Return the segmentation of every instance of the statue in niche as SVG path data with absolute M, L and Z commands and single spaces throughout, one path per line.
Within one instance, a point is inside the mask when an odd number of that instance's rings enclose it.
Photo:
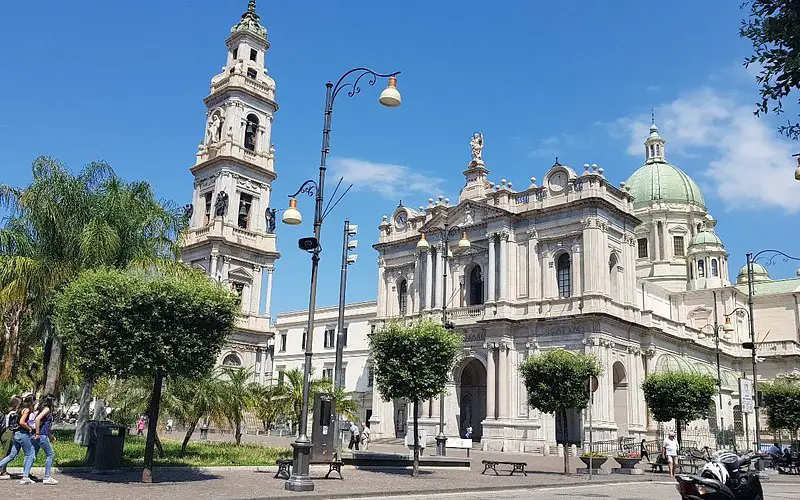
M 472 162 L 478 164 L 482 164 L 482 151 L 484 146 L 484 142 L 483 137 L 481 132 L 475 132 L 472 137 L 470 144 L 471 150 Z
M 275 155 L 275 148 L 273 144 L 270 144 L 268 151 L 266 155 L 267 167 L 269 169 L 273 169 L 274 167 Z
M 267 208 L 265 213 L 267 225 L 267 233 L 272 235 L 275 231 L 276 227 L 276 215 L 277 209 L 273 209 Z
M 222 139 L 221 137 L 223 125 L 223 121 L 218 113 L 214 113 L 211 118 L 206 133 L 206 144 L 210 145 L 215 143 Z
M 465 209 L 465 214 L 464 223 L 467 224 L 473 224 L 474 220 L 474 214 L 472 210 L 471 209 L 467 209 L 466 211 Z
M 220 191 L 217 196 L 215 207 L 215 216 L 222 217 L 224 216 L 227 210 L 228 202 L 228 194 L 224 191 Z
M 185 220 L 191 219 L 191 218 L 193 214 L 193 204 L 188 204 L 184 206 L 184 213 L 183 215 Z

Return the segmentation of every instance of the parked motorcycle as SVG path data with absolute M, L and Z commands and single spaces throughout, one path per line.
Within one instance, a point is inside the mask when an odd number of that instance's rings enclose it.
M 683 500 L 763 500 L 763 492 L 758 471 L 750 470 L 750 466 L 764 455 L 753 453 L 742 455 L 727 451 L 720 451 L 711 456 L 703 467 L 695 475 L 681 474 L 676 476 L 677 483 L 676 487 Z

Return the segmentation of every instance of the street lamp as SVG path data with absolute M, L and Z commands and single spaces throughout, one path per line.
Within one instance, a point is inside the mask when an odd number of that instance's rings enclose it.
M 388 107 L 400 106 L 401 98 L 396 86 L 396 76 L 400 73 L 380 74 L 366 68 L 358 67 L 348 71 L 334 84 L 330 81 L 326 82 L 323 134 L 318 181 L 310 180 L 305 181 L 297 192 L 290 196 L 289 207 L 282 216 L 282 221 L 290 225 L 296 225 L 302 223 L 302 217 L 297 207 L 297 195 L 302 194 L 313 196 L 316 192 L 314 219 L 314 237 L 299 239 L 300 248 L 310 252 L 312 264 L 309 305 L 307 325 L 302 403 L 299 425 L 300 431 L 296 440 L 293 444 L 293 465 L 292 474 L 285 484 L 285 489 L 292 491 L 314 491 L 314 486 L 309 473 L 311 443 L 306 430 L 308 418 L 312 348 L 318 267 L 321 251 L 320 240 L 322 223 L 327 213 L 323 207 L 326 162 L 330 149 L 331 120 L 334 101 L 341 90 L 348 89 L 347 96 L 352 97 L 361 92 L 360 81 L 366 76 L 366 83 L 373 86 L 378 78 L 389 78 L 388 86 L 380 95 L 379 102 Z M 344 81 L 354 75 L 352 83 Z
M 445 328 L 449 330 L 454 329 L 454 325 L 447 320 L 447 260 L 450 256 L 449 241 L 451 234 L 456 235 L 460 232 L 461 236 L 457 244 L 458 248 L 462 249 L 468 249 L 471 245 L 467 235 L 467 232 L 458 226 L 450 226 L 445 218 L 443 228 L 434 228 L 428 232 L 438 234 L 442 241 L 444 256 L 442 268 L 442 323 Z M 441 392 L 439 404 L 439 432 L 435 438 L 436 442 L 436 456 L 446 456 L 446 444 L 447 438 L 444 432 L 445 420 L 444 422 L 445 406 L 445 393 Z M 425 251 L 429 249 L 430 245 L 426 238 L 425 233 L 422 233 L 420 239 L 417 244 L 417 248 Z
M 358 241 L 349 239 L 357 234 L 357 226 L 350 223 L 346 218 L 344 222 L 342 257 L 339 296 L 338 319 L 336 342 L 336 349 L 334 373 L 334 388 L 345 388 L 344 374 L 342 369 L 344 340 L 344 319 L 346 296 L 347 267 L 356 262 L 358 255 L 349 252 L 356 249 Z M 341 460 L 341 449 L 342 445 L 340 423 L 340 415 L 336 408 L 339 402 L 334 398 L 334 434 L 336 459 Z
M 754 265 L 757 259 L 763 255 L 770 255 L 767 266 L 774 264 L 776 258 L 780 258 L 785 262 L 791 260 L 800 262 L 800 258 L 793 257 L 781 251 L 770 249 L 766 249 L 754 254 L 750 253 L 746 253 L 747 263 L 748 301 L 748 309 L 749 325 L 751 342 L 741 344 L 745 348 L 750 348 L 751 352 L 753 379 L 754 413 L 756 424 L 755 430 L 756 452 L 760 451 L 761 442 L 760 437 L 760 426 L 757 382 L 757 364 L 756 349 L 757 341 L 754 326 L 753 298 L 754 290 L 753 277 L 754 279 Z
M 722 398 L 722 382 L 720 361 L 719 334 L 720 330 L 724 331 L 723 338 L 727 341 L 730 337 L 728 326 L 730 322 L 730 318 L 726 315 L 726 322 L 725 326 L 719 325 L 715 316 L 715 321 L 713 327 L 713 333 L 715 341 L 716 362 L 717 374 L 718 396 L 720 412 L 719 414 L 720 420 L 720 428 L 722 432 L 723 445 L 724 443 L 725 428 L 724 423 L 724 410 Z M 707 327 L 713 326 L 708 324 L 701 329 L 701 333 Z

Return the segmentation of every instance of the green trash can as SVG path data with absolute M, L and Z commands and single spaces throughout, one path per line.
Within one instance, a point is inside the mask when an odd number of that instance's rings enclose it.
M 121 471 L 123 464 L 123 456 L 125 436 L 127 432 L 127 427 L 115 423 L 103 421 L 97 422 L 91 427 L 92 433 L 90 436 L 89 464 L 93 467 L 92 471 L 104 473 L 115 472 Z

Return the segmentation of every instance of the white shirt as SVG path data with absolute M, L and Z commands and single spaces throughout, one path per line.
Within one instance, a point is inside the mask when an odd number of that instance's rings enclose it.
M 359 435 L 359 429 L 357 425 L 353 424 L 351 424 L 350 429 L 351 433 L 355 436 Z
M 678 452 L 678 443 L 677 439 L 672 439 L 666 438 L 663 444 L 663 447 L 666 451 L 666 456 L 677 456 Z
M 362 433 L 363 437 L 369 439 L 370 435 L 370 428 L 365 426 L 362 431 Z

